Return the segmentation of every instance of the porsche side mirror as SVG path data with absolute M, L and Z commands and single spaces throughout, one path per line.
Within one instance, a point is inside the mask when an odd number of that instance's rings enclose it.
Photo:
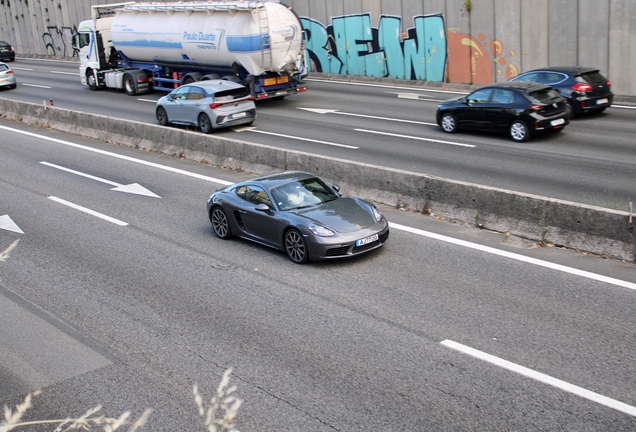
M 265 213 L 269 213 L 270 209 L 268 205 L 263 203 L 259 204 L 255 207 L 255 210 Z

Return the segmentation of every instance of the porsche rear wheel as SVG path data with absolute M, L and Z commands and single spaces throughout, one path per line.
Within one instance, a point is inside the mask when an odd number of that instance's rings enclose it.
M 285 250 L 289 258 L 294 262 L 298 264 L 302 264 L 308 262 L 308 254 L 307 245 L 305 240 L 301 233 L 295 229 L 290 229 L 285 235 Z
M 210 220 L 212 224 L 216 236 L 224 240 L 226 240 L 232 237 L 229 221 L 223 209 L 217 206 L 218 207 L 214 207 L 210 213 Z

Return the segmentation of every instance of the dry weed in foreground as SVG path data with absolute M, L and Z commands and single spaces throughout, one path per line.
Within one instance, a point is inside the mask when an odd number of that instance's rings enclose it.
M 19 242 L 19 238 L 18 240 L 16 240 L 10 245 L 8 247 L 5 251 L 1 252 L 0 253 L 0 262 L 4 262 L 9 256 L 9 252 L 16 247 L 17 243 Z
M 0 432 L 7 432 L 20 429 L 24 430 L 29 426 L 49 424 L 59 424 L 53 432 L 64 432 L 74 430 L 78 430 L 91 431 L 93 426 L 103 426 L 103 432 L 112 432 L 127 424 L 130 412 L 124 412 L 118 419 L 101 416 L 92 416 L 101 409 L 100 405 L 88 411 L 83 415 L 74 419 L 70 418 L 54 420 L 46 420 L 23 422 L 19 421 L 28 408 L 32 406 L 31 400 L 33 396 L 40 395 L 40 390 L 27 395 L 23 403 L 16 406 L 14 413 L 8 406 L 4 406 L 4 419 L 0 424 Z M 147 410 L 129 427 L 128 432 L 133 432 L 145 424 L 152 410 Z
M 208 432 L 220 432 L 224 431 L 231 432 L 239 432 L 235 428 L 234 419 L 243 401 L 231 395 L 236 389 L 236 385 L 228 388 L 230 374 L 233 369 L 226 370 L 220 383 L 216 393 L 210 400 L 210 405 L 207 410 L 203 407 L 202 398 L 195 383 L 193 390 L 195 401 L 198 407 L 200 416 L 204 417 L 206 427 Z M 223 416 L 216 419 L 217 413 Z
M 54 432 L 64 432 L 74 430 L 91 431 L 93 426 L 103 426 L 103 432 L 112 432 L 127 424 L 130 412 L 126 411 L 118 419 L 101 416 L 92 416 L 100 410 L 102 406 L 97 406 L 78 418 L 70 418 L 54 420 L 47 420 L 20 422 L 23 415 L 32 405 L 32 397 L 41 394 L 40 389 L 26 396 L 24 402 L 16 406 L 14 413 L 10 407 L 4 406 L 4 419 L 0 420 L 0 432 L 7 432 L 35 425 L 58 424 Z M 231 395 L 236 390 L 236 386 L 228 387 L 231 368 L 226 370 L 216 393 L 210 401 L 210 405 L 207 410 L 203 407 L 202 398 L 195 383 L 193 390 L 195 401 L 199 409 L 199 413 L 204 419 L 207 432 L 238 432 L 234 423 L 234 419 L 243 401 Z M 128 432 L 134 432 L 145 424 L 152 410 L 148 409 L 129 427 Z M 19 240 L 15 240 L 5 251 L 0 252 L 0 262 L 4 262 L 9 257 L 9 253 L 17 244 Z M 217 413 L 222 414 L 222 418 L 216 418 Z

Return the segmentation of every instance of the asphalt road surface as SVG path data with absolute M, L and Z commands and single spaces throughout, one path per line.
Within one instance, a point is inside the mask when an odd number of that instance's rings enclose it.
M 154 410 L 144 431 L 203 431 L 191 390 L 195 382 L 207 399 L 213 394 L 225 370 L 232 368 L 231 383 L 237 386 L 236 396 L 244 401 L 236 421 L 239 431 L 337 431 L 522 430 L 631 431 L 636 430 L 636 314 L 636 273 L 632 264 L 531 244 L 518 239 L 391 208 L 382 208 L 391 224 L 391 234 L 385 248 L 356 259 L 296 266 L 281 252 L 238 239 L 223 241 L 213 235 L 204 204 L 212 190 L 248 175 L 0 120 L 0 251 L 19 240 L 6 261 L 0 263 L 0 404 L 14 406 L 30 391 L 43 390 L 25 417 L 28 421 L 78 416 L 99 403 L 105 415 L 116 416 L 128 409 L 136 419 L 147 407 Z M 28 431 L 53 430 L 52 426 L 31 426 Z

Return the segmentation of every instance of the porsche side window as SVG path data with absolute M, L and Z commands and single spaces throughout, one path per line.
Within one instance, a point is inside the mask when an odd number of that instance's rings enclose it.
M 248 186 L 239 187 L 236 192 L 238 196 L 256 205 L 261 204 L 265 204 L 272 208 L 271 202 L 266 192 L 262 188 L 255 186 Z

